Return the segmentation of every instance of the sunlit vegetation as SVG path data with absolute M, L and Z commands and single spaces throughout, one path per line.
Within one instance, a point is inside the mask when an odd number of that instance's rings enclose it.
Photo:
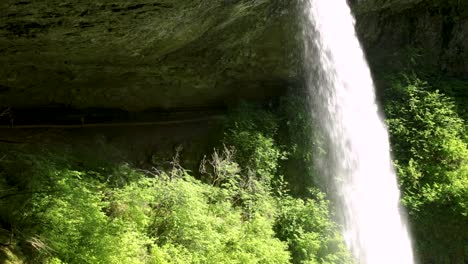
M 291 95 L 269 105 L 244 104 L 231 111 L 224 125 L 222 139 L 213 151 L 200 160 L 199 172 L 185 170 L 175 158 L 168 168 L 156 170 L 131 165 L 93 162 L 84 165 L 80 160 L 88 158 L 69 151 L 11 144 L 1 145 L 0 161 L 0 262 L 5 263 L 273 263 L 353 263 L 340 234 L 340 226 L 334 221 L 336 213 L 333 204 L 314 183 L 320 181 L 312 164 L 318 145 L 305 97 Z M 421 263 L 462 263 L 467 256 L 468 196 L 468 143 L 463 105 L 444 92 L 459 90 L 448 87 L 435 87 L 413 76 L 402 76 L 391 79 L 383 97 L 395 164 L 402 192 L 402 205 L 407 209 L 417 255 Z
M 332 221 L 331 207 L 324 194 L 311 186 L 307 198 L 294 198 L 289 193 L 288 184 L 279 173 L 280 161 L 288 157 L 288 148 L 277 145 L 278 118 L 270 112 L 246 105 L 233 112 L 225 125 L 223 142 L 200 162 L 200 171 L 196 178 L 174 161 L 171 168 L 165 171 L 141 170 L 127 164 L 104 167 L 84 168 L 75 164 L 78 157 L 58 151 L 31 149 L 13 146 L 2 148 L 0 195 L 1 250 L 0 260 L 9 263 L 221 263 L 352 263 L 341 237 L 338 225 Z
M 455 101 L 427 83 L 413 76 L 405 76 L 396 80 L 388 93 L 386 109 L 396 167 L 403 193 L 402 202 L 408 210 L 411 225 L 414 233 L 417 252 L 423 263 L 463 263 L 468 253 L 467 243 L 468 237 L 466 230 L 468 223 L 468 148 L 466 120 L 462 119 L 458 112 L 463 113 L 467 110 L 456 106 Z M 440 87 L 439 90 L 450 90 L 450 87 Z

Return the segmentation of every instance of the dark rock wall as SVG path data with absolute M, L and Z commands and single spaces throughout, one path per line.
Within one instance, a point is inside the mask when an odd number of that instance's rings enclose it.
M 394 70 L 403 70 L 408 67 L 417 67 L 433 73 L 462 78 L 468 78 L 468 1 L 463 0 L 363 0 L 354 4 L 354 10 L 356 15 L 358 31 L 368 55 L 369 60 L 375 71 L 383 69 Z
M 0 8 L 0 107 L 14 107 L 63 106 L 71 108 L 116 108 L 128 110 L 161 109 L 222 106 L 240 99 L 267 99 L 283 93 L 287 87 L 301 82 L 301 32 L 299 24 L 300 12 L 297 8 L 299 0 L 114 0 L 104 1 L 82 0 L 1 0 Z M 374 71 L 403 69 L 413 62 L 430 71 L 451 76 L 468 78 L 468 0 L 352 0 L 352 5 L 356 15 L 359 34 Z
M 194 107 L 226 104 L 239 98 L 262 99 L 277 95 L 290 83 L 297 80 L 298 61 L 295 35 L 289 32 L 298 32 L 291 1 L 279 0 L 236 1 L 220 0 L 142 0 L 131 1 L 121 0 L 104 1 L 84 0 L 2 0 L 0 6 L 0 106 L 27 107 L 49 105 L 60 105 L 76 108 L 98 107 L 137 110 L 152 108 Z

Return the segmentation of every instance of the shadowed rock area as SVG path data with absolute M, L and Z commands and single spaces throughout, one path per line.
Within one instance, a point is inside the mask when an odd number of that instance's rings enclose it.
M 298 32 L 291 1 L 234 1 L 204 0 L 126 1 L 122 0 L 98 2 L 91 0 L 72 1 L 54 0 L 8 0 L 0 2 L 0 64 L 0 106 L 29 107 L 57 105 L 75 108 L 116 108 L 135 111 L 149 108 L 204 107 L 224 105 L 238 99 L 264 99 L 281 93 L 288 84 L 297 81 L 298 58 L 296 46 L 297 41 L 290 32 Z
M 406 67 L 416 66 L 430 72 L 458 78 L 468 78 L 468 1 L 461 0 L 362 0 L 354 3 L 354 11 L 356 15 L 358 31 L 362 42 L 367 52 L 369 61 L 373 66 L 375 72 L 384 68 L 394 70 L 401 70 Z
M 118 0 L 106 1 L 80 0 L 3 0 L 0 6 L 0 107 L 25 108 L 45 107 L 85 109 L 90 108 L 108 108 L 135 111 L 150 109 L 163 109 L 209 107 L 222 107 L 242 99 L 264 100 L 283 94 L 288 86 L 295 86 L 301 83 L 301 30 L 299 26 L 300 13 L 297 7 L 300 1 L 280 0 Z M 468 78 L 468 2 L 456 0 L 349 0 L 356 15 L 358 31 L 374 73 L 383 70 L 400 70 L 413 61 L 430 71 L 458 78 Z

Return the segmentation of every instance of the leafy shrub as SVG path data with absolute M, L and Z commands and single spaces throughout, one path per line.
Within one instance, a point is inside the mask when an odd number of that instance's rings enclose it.
M 315 197 L 304 200 L 293 198 L 289 196 L 282 197 L 279 201 L 279 213 L 275 227 L 276 233 L 280 239 L 287 242 L 292 255 L 293 263 L 352 263 L 352 259 L 344 244 L 336 224 L 330 221 L 329 205 L 323 194 L 317 191 L 313 191 L 311 196 Z
M 223 142 L 225 145 L 232 146 L 236 149 L 236 155 L 235 159 L 239 163 L 246 174 L 250 169 L 250 173 L 254 173 L 257 178 L 270 183 L 278 169 L 278 160 L 286 158 L 286 153 L 279 148 L 274 139 L 278 129 L 277 119 L 274 114 L 260 108 L 256 108 L 252 105 L 244 104 L 231 113 L 225 125 L 225 133 Z
M 218 186 L 209 185 L 195 179 L 184 171 L 163 173 L 151 178 L 145 176 L 125 166 L 121 167 L 119 175 L 125 175 L 133 180 L 122 186 L 117 186 L 101 180 L 110 177 L 103 177 L 94 172 L 83 172 L 71 170 L 44 159 L 37 163 L 48 170 L 41 173 L 42 180 L 37 182 L 27 204 L 28 210 L 17 213 L 24 219 L 16 230 L 23 235 L 15 237 L 15 241 L 31 261 L 41 263 L 288 263 L 290 257 L 285 244 L 276 238 L 273 230 L 275 201 L 266 191 L 261 195 L 250 192 L 255 213 L 245 218 L 243 207 L 236 204 L 237 194 L 248 192 L 239 189 L 239 185 L 235 182 L 224 181 Z M 230 176 L 220 175 L 231 171 L 226 166 L 238 167 L 231 161 L 227 161 L 218 166 L 219 177 L 226 179 Z
M 317 126 L 317 118 L 311 110 L 310 105 L 310 98 L 304 94 L 291 91 L 291 95 L 281 98 L 279 107 L 281 116 L 283 120 L 279 138 L 279 142 L 287 147 L 287 151 L 289 154 L 288 159 L 282 163 L 283 169 L 282 173 L 285 175 L 293 194 L 302 197 L 306 197 L 310 195 L 309 188 L 314 187 L 319 185 L 325 189 L 326 187 L 315 165 L 317 159 L 325 155 L 325 144 Z
M 463 249 L 468 238 L 464 230 L 468 223 L 468 150 L 463 121 L 456 113 L 454 103 L 446 96 L 428 86 L 428 84 L 416 78 L 406 78 L 406 80 L 397 82 L 390 91 L 394 99 L 386 104 L 387 120 L 389 127 L 399 179 L 403 190 L 403 203 L 408 208 L 417 238 L 417 245 L 423 258 L 441 263 L 455 263 L 464 256 Z M 439 241 L 435 245 L 432 241 Z
M 225 126 L 224 143 L 228 146 L 219 151 L 215 150 L 210 159 L 203 161 L 201 168 L 201 179 L 197 179 L 179 165 L 177 156 L 166 171 L 152 171 L 136 170 L 127 164 L 110 167 L 102 170 L 74 165 L 80 158 L 57 151 L 53 153 L 19 148 L 6 151 L 7 162 L 0 160 L 0 213 L 0 224 L 13 236 L 12 247 L 17 257 L 33 263 L 229 263 L 345 263 L 347 259 L 336 226 L 331 222 L 328 205 L 323 196 L 314 193 L 309 200 L 296 199 L 288 195 L 282 175 L 278 175 L 279 161 L 285 158 L 287 154 L 277 145 L 278 118 L 271 112 L 248 106 L 234 113 Z M 0 244 L 6 240 L 0 233 Z

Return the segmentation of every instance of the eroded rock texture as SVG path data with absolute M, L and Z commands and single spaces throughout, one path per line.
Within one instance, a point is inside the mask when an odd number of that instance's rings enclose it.
M 0 8 L 0 107 L 14 107 L 18 108 L 59 105 L 74 108 L 117 108 L 126 110 L 163 109 L 221 106 L 239 99 L 266 99 L 282 93 L 290 85 L 295 85 L 301 81 L 301 59 L 300 0 L 110 0 L 106 1 L 80 0 L 1 0 Z M 457 77 L 468 77 L 468 0 L 348 0 L 353 4 L 360 36 L 374 71 L 403 69 L 412 63 L 431 71 Z
M 369 59 L 374 66 L 374 71 L 378 71 L 381 67 L 394 70 L 403 70 L 407 67 L 418 67 L 434 73 L 457 77 L 468 78 L 468 1 L 462 0 L 357 0 L 354 4 L 359 34 L 367 52 Z
M 0 4 L 0 106 L 29 107 L 49 105 L 59 105 L 77 108 L 99 107 L 138 110 L 151 108 L 206 107 L 228 103 L 239 98 L 265 99 L 281 92 L 289 83 L 297 80 L 298 60 L 295 35 L 290 32 L 298 32 L 291 1 L 245 0 L 122 0 L 103 1 L 87 0 L 2 0 Z

